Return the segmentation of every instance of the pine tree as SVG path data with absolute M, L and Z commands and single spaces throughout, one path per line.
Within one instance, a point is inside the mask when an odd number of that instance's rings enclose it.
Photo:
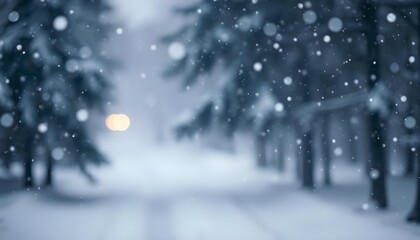
M 410 31 L 407 25 L 417 26 L 418 21 L 413 19 L 413 11 L 403 11 L 402 7 L 418 7 L 416 3 L 409 2 L 351 1 L 332 0 L 328 1 L 298 3 L 291 1 L 280 1 L 260 0 L 256 1 L 202 1 L 182 11 L 192 20 L 169 40 L 181 42 L 187 49 L 186 56 L 174 63 L 171 74 L 182 74 L 188 87 L 203 75 L 220 71 L 226 76 L 220 87 L 216 88 L 191 117 L 178 129 L 180 134 L 185 133 L 191 134 L 217 128 L 248 131 L 253 133 L 261 145 L 266 141 L 260 138 L 272 129 L 272 123 L 280 121 L 275 105 L 282 106 L 281 123 L 294 126 L 297 131 L 301 160 L 298 164 L 301 168 L 303 185 L 312 188 L 314 184 L 313 174 L 314 168 L 314 136 L 312 123 L 319 117 L 324 120 L 322 127 L 325 182 L 330 184 L 329 129 L 327 120 L 330 114 L 350 109 L 344 118 L 352 118 L 353 112 L 365 113 L 368 131 L 365 136 L 369 142 L 369 180 L 371 184 L 371 198 L 380 209 L 388 206 L 386 185 L 387 163 L 385 148 L 387 138 L 386 117 L 400 97 L 400 93 L 389 91 L 388 88 L 399 88 L 404 84 L 412 93 L 408 94 L 414 103 L 417 95 L 412 81 L 401 82 L 401 75 L 396 82 L 391 81 L 387 71 L 395 71 L 406 63 L 394 64 L 404 58 L 400 51 L 408 44 L 405 37 L 397 44 L 392 43 L 392 48 L 386 53 L 382 52 L 383 39 L 403 36 Z M 401 17 L 406 25 L 396 24 L 396 30 L 385 24 L 383 20 L 393 22 L 397 17 L 382 9 L 391 6 Z M 263 110 L 261 102 L 271 97 L 269 112 Z M 261 153 L 265 147 L 258 146 L 257 156 L 266 156 Z M 354 158 L 352 136 L 349 150 Z M 410 107 L 409 114 L 414 115 L 416 107 Z
M 182 59 L 175 62 L 168 72 L 169 75 L 180 74 L 184 75 L 184 83 L 188 86 L 194 83 L 198 77 L 208 73 L 220 71 L 224 72 L 225 76 L 220 84 L 210 96 L 204 100 L 202 105 L 189 121 L 181 125 L 178 132 L 196 132 L 216 125 L 226 131 L 231 132 L 252 127 L 256 135 L 265 130 L 258 128 L 258 111 L 252 110 L 266 94 L 274 95 L 276 99 L 281 95 L 278 87 L 272 88 L 272 81 L 279 78 L 279 73 L 273 70 L 272 66 L 279 68 L 283 65 L 294 65 L 287 61 L 283 61 L 284 57 L 281 53 L 279 42 L 283 39 L 279 25 L 282 21 L 282 15 L 286 10 L 285 6 L 292 6 L 291 2 L 280 3 L 275 1 L 260 1 L 255 3 L 247 1 L 202 1 L 181 11 L 185 15 L 194 15 L 194 21 L 187 24 L 178 32 L 165 40 L 172 42 L 180 42 L 187 47 L 187 55 Z M 275 99 L 270 110 L 274 112 Z M 211 122 L 217 122 L 217 124 L 208 124 Z
M 106 38 L 111 26 L 106 20 L 106 14 L 110 9 L 106 2 L 101 0 L 82 1 L 78 0 L 67 1 L 61 0 L 46 0 L 44 1 L 18 1 L 9 14 L 9 21 L 5 26 L 4 31 L 1 37 L 3 44 L 1 51 L 4 59 L 1 63 L 1 71 L 9 81 L 8 85 L 12 90 L 12 98 L 15 106 L 12 112 L 14 124 L 11 128 L 14 132 L 14 136 L 10 140 L 10 144 L 16 147 L 16 154 L 22 155 L 25 172 L 25 186 L 29 187 L 33 186 L 32 175 L 32 163 L 40 158 L 34 151 L 35 146 L 43 147 L 46 151 L 47 167 L 46 185 L 52 185 L 53 164 L 57 161 L 78 166 L 88 177 L 87 164 L 100 164 L 106 162 L 104 157 L 96 148 L 92 141 L 86 121 L 90 110 L 103 109 L 109 87 L 108 73 L 104 69 L 108 61 L 106 56 L 101 49 L 102 43 Z

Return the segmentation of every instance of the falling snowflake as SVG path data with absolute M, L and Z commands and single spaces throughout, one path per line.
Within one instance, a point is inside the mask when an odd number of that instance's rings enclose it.
M 258 62 L 256 62 L 255 64 L 254 62 L 253 69 L 257 72 L 258 72 L 262 71 L 263 67 L 262 63 Z
M 57 16 L 53 21 L 53 26 L 55 30 L 59 31 L 63 31 L 67 28 L 68 24 L 68 21 L 66 17 L 62 16 Z
M 10 12 L 8 16 L 8 20 L 11 22 L 17 22 L 19 20 L 20 16 L 18 12 L 14 11 Z
M 40 123 L 37 128 L 40 133 L 46 133 L 48 130 L 48 125 L 45 123 Z
M 186 50 L 185 45 L 179 42 L 174 42 L 170 44 L 168 48 L 168 53 L 170 57 L 174 60 L 179 60 L 183 59 L 186 55 Z
M 76 119 L 81 122 L 83 122 L 87 121 L 89 117 L 89 113 L 88 110 L 84 109 L 79 109 L 76 114 Z
M 388 22 L 393 23 L 397 20 L 397 16 L 393 13 L 388 13 L 386 17 L 386 18 Z

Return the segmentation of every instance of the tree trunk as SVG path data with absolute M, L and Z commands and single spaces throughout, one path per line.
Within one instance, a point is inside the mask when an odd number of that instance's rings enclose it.
M 369 143 L 371 150 L 371 154 L 369 160 L 370 164 L 371 196 L 372 200 L 376 203 L 379 208 L 383 209 L 387 207 L 386 184 L 385 178 L 386 170 L 386 164 L 384 148 L 383 148 L 385 141 L 379 109 L 371 109 L 371 113 L 368 120 L 369 127 L 370 139 Z M 373 0 L 367 0 L 364 4 L 364 11 L 365 23 L 367 27 L 367 31 L 366 35 L 367 39 L 368 59 L 368 89 L 371 91 L 375 89 L 381 79 L 380 70 L 380 63 L 379 44 L 377 41 L 378 30 L 377 21 L 377 8 Z
M 416 152 L 412 151 L 412 147 L 414 147 L 410 144 L 408 144 L 405 148 L 406 154 L 405 158 L 406 160 L 406 164 L 404 174 L 407 176 L 409 176 L 413 174 L 414 172 L 414 165 L 416 158 Z M 407 135 L 411 137 L 414 133 L 412 129 L 408 129 L 407 131 Z
M 383 146 L 383 139 L 382 128 L 380 123 L 380 119 L 379 113 L 373 112 L 369 123 L 370 125 L 370 134 L 371 132 L 370 140 L 371 152 L 370 163 L 371 195 L 372 200 L 376 203 L 379 208 L 387 208 L 386 183 L 386 164 Z
M 357 147 L 359 150 L 357 153 L 357 157 L 359 160 L 363 165 L 363 171 L 366 177 L 369 178 L 370 174 L 370 153 L 369 138 L 370 140 L 369 126 L 368 122 L 369 116 L 366 115 L 368 114 L 361 115 L 362 113 L 361 111 L 357 113 L 361 116 L 358 117 L 358 121 L 355 125 L 353 123 L 354 131 L 358 137 L 358 139 L 355 143 L 357 142 Z
M 417 183 L 416 198 L 414 205 L 412 210 L 407 218 L 407 220 L 411 222 L 415 222 L 420 223 L 420 159 L 417 159 L 417 176 L 416 181 Z
M 407 149 L 406 164 L 405 173 L 403 173 L 407 176 L 411 176 L 410 175 L 414 174 L 414 165 L 416 157 L 416 152 L 412 151 L 412 147 L 410 146 L 408 146 Z
M 32 137 L 27 135 L 26 139 L 25 146 L 23 146 L 24 150 L 24 162 L 23 160 L 24 168 L 24 180 L 23 178 L 25 188 L 31 188 L 34 186 L 33 177 L 32 167 L 33 165 L 33 155 L 32 157 L 33 151 L 32 153 L 33 146 Z
M 314 163 L 312 158 L 313 158 L 312 142 L 313 138 L 312 130 L 310 130 L 303 135 L 300 151 L 302 167 L 302 186 L 305 188 L 313 189 L 314 187 Z
M 407 218 L 407 221 L 420 223 L 420 158 L 418 158 L 416 153 L 411 151 L 411 149 L 409 149 L 410 152 L 408 153 L 407 160 L 407 170 L 408 170 L 410 166 L 413 170 L 415 160 L 417 160 L 417 173 L 416 184 L 417 182 L 416 198 L 413 209 Z M 419 22 L 420 20 L 420 7 L 417 7 L 417 16 Z M 420 41 L 420 33 L 418 30 L 417 32 L 417 36 Z M 418 56 L 420 59 L 420 50 L 418 47 Z M 412 112 L 417 112 L 418 114 L 418 110 L 417 108 Z M 415 84 L 416 88 L 418 89 L 419 85 Z M 418 126 L 416 129 L 416 133 L 418 133 Z M 419 77 L 420 76 L 420 72 L 418 72 Z M 413 132 L 411 129 L 411 134 L 413 134 Z M 417 106 L 416 104 L 412 107 Z
M 354 158 L 353 162 L 367 162 L 362 160 L 366 159 L 365 158 L 363 154 L 364 150 L 361 146 L 365 147 L 363 143 L 365 139 L 365 134 L 362 134 L 363 130 L 363 126 L 367 127 L 365 125 L 364 117 L 358 116 L 361 112 L 358 110 L 354 110 L 356 111 L 353 111 L 349 121 L 350 121 L 350 136 L 352 143 L 354 147 L 352 149 L 353 152 L 350 153 L 351 157 Z
M 357 134 L 357 132 L 355 128 L 354 123 L 352 123 L 352 118 L 356 116 L 353 116 L 353 112 L 349 112 L 351 113 L 345 114 L 345 119 L 346 123 L 344 127 L 346 131 L 346 140 L 348 141 L 345 143 L 349 145 L 349 152 L 350 162 L 353 163 L 357 163 L 357 155 L 358 147 L 355 137 Z M 357 122 L 357 117 L 356 120 Z
M 321 121 L 321 153 L 323 168 L 323 179 L 324 185 L 329 186 L 331 185 L 331 165 L 330 138 L 330 116 L 327 112 L 327 115 L 326 113 Z
M 255 144 L 256 148 L 257 166 L 263 168 L 261 167 L 266 167 L 268 163 L 267 161 L 266 148 L 266 140 L 264 135 L 259 134 L 256 136 L 256 140 Z
M 49 187 L 53 186 L 53 182 L 54 160 L 50 155 L 47 159 L 46 166 L 45 187 Z
M 302 174 L 303 176 L 302 169 L 302 156 L 301 152 L 302 146 L 297 144 L 296 143 L 298 136 L 298 130 L 294 128 L 292 136 L 293 141 L 290 147 L 293 147 L 294 161 L 295 162 L 296 178 L 297 181 L 300 182 L 302 181 Z
M 12 159 L 12 157 L 10 151 L 8 150 L 3 150 L 4 154 L 3 153 L 4 158 L 4 162 L 3 162 L 5 170 L 7 170 L 9 173 L 11 169 Z
M 283 172 L 285 171 L 285 164 L 286 166 L 285 160 L 285 156 L 283 140 L 281 139 L 277 139 L 276 149 L 277 151 L 275 155 L 276 157 L 276 167 L 278 171 Z
M 285 168 L 285 161 L 284 142 L 284 131 L 283 133 L 281 126 L 280 128 L 280 123 L 275 123 L 274 126 L 274 132 L 272 142 L 273 140 L 274 150 L 274 158 L 276 166 L 276 169 L 281 172 L 283 172 Z

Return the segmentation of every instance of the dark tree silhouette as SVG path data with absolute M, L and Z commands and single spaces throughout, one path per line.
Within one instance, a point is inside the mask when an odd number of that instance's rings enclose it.
M 71 1 L 16 1 L 8 16 L 8 20 L 1 35 L 2 42 L 1 51 L 3 58 L 0 65 L 0 71 L 7 79 L 8 86 L 12 91 L 12 98 L 14 106 L 10 113 L 13 117 L 15 123 L 10 127 L 14 133 L 14 137 L 9 140 L 9 145 L 15 146 L 17 155 L 22 156 L 25 172 L 24 180 L 26 188 L 33 186 L 32 167 L 33 162 L 43 157 L 34 152 L 36 145 L 43 148 L 48 152 L 45 156 L 47 167 L 45 185 L 53 185 L 53 171 L 55 162 L 78 166 L 82 172 L 89 176 L 87 165 L 106 163 L 105 159 L 92 142 L 88 127 L 88 117 L 91 110 L 102 110 L 107 100 L 109 86 L 108 73 L 106 68 L 108 61 L 106 55 L 101 49 L 101 43 L 105 41 L 111 27 L 105 18 L 110 9 L 106 2 L 101 0 L 89 1 L 73 0 Z

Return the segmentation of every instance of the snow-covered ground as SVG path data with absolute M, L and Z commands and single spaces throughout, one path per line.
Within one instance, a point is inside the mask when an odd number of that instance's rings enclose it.
M 309 192 L 302 190 L 287 177 L 282 177 L 272 170 L 256 170 L 249 154 L 219 152 L 194 146 L 168 144 L 160 146 L 130 146 L 119 142 L 105 149 L 114 163 L 110 166 L 97 171 L 98 183 L 92 186 L 74 172 L 61 171 L 57 179 L 57 188 L 53 191 L 44 190 L 20 191 L 0 196 L 0 239 L 9 240 L 57 239 L 64 240 L 202 240 L 264 240 L 281 239 L 346 240 L 369 239 L 373 240 L 416 239 L 420 236 L 420 228 L 403 222 L 404 215 L 411 205 L 412 196 L 406 196 L 408 204 L 397 200 L 397 196 L 391 196 L 394 203 L 388 212 L 379 212 L 372 209 L 360 210 L 365 198 L 366 186 L 357 181 L 352 181 L 351 175 L 337 174 L 336 181 L 341 185 L 328 190 L 322 189 L 315 192 Z M 405 183 L 391 182 L 391 192 Z

